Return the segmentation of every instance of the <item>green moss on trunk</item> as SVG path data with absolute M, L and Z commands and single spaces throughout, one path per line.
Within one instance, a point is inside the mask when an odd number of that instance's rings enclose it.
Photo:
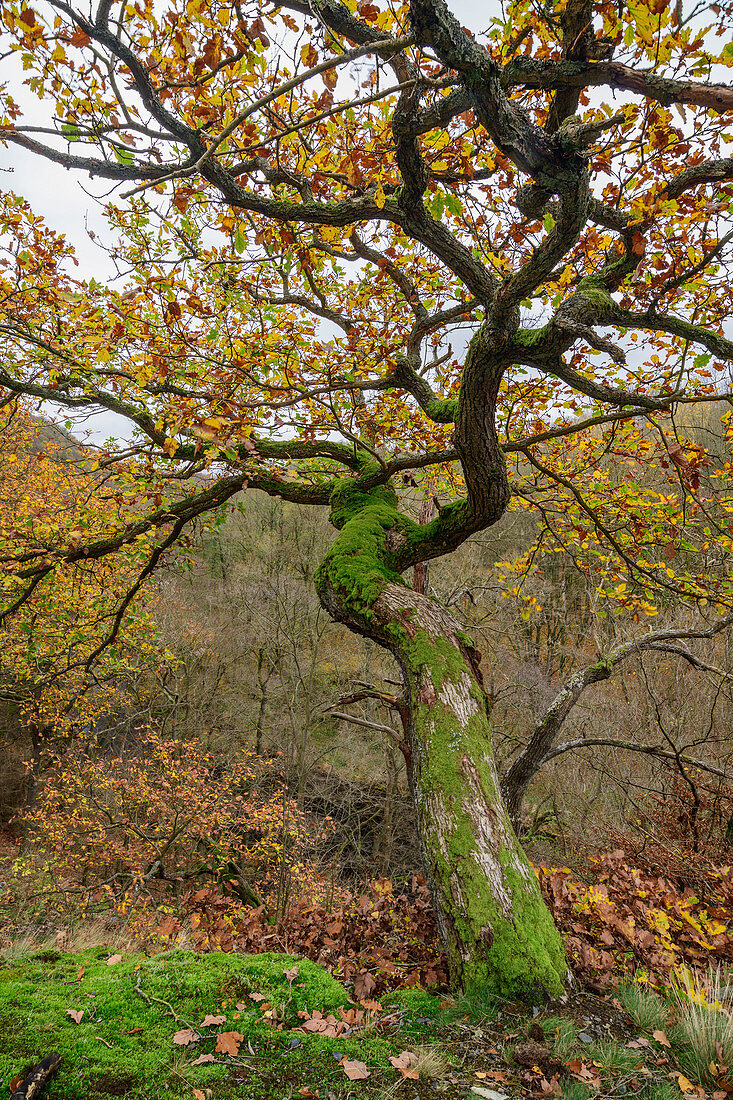
M 398 658 L 409 690 L 411 719 L 407 734 L 407 760 L 425 864 L 455 985 L 471 990 L 487 989 L 505 996 L 535 1001 L 562 991 L 566 969 L 562 941 L 543 902 L 536 877 L 515 836 L 500 795 L 482 689 L 474 654 L 456 621 L 436 602 L 407 588 L 395 570 L 407 522 L 383 489 L 377 496 L 350 493 L 346 484 L 336 494 L 333 519 L 342 530 L 318 572 L 317 583 L 323 604 L 338 619 L 387 647 Z

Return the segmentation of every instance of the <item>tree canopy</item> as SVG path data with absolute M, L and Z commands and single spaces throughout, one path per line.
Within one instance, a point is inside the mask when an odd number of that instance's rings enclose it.
M 405 675 L 405 751 L 438 918 L 456 980 L 530 995 L 560 988 L 562 952 L 501 802 L 488 742 L 478 656 L 454 619 L 401 576 L 412 566 L 449 552 L 514 506 L 533 510 L 544 549 L 567 551 L 606 594 L 638 617 L 655 614 L 660 599 L 684 601 L 707 616 L 725 614 L 730 602 L 731 498 L 729 461 L 713 459 L 679 430 L 685 405 L 718 401 L 727 390 L 733 344 L 724 331 L 729 312 L 733 159 L 725 156 L 733 102 L 730 4 L 574 0 L 543 5 L 520 0 L 488 13 L 485 31 L 473 35 L 440 0 L 211 5 L 203 0 L 20 3 L 3 4 L 4 58 L 24 86 L 2 88 L 2 141 L 115 188 L 106 212 L 115 280 L 79 279 L 69 243 L 46 228 L 18 195 L 4 196 L 0 383 L 6 398 L 50 400 L 70 410 L 105 408 L 128 418 L 132 434 L 119 453 L 100 452 L 102 469 L 123 467 L 132 487 L 125 507 L 99 532 L 51 541 L 38 529 L 30 547 L 4 549 L 6 607 L 18 608 L 70 562 L 95 560 L 145 539 L 153 557 L 175 541 L 189 521 L 251 486 L 302 504 L 328 504 L 339 535 L 318 574 L 319 593 L 330 614 L 393 651 Z M 428 486 L 439 502 L 435 519 L 420 525 L 398 507 L 400 479 Z

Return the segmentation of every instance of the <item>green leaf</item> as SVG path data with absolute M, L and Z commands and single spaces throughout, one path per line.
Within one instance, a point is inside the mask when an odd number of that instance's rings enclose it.
M 129 150 L 113 145 L 112 150 L 118 162 L 123 165 L 126 166 L 132 165 L 134 161 L 134 154 Z

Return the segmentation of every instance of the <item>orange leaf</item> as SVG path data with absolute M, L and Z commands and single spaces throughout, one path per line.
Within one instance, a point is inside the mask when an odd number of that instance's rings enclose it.
M 228 1054 L 235 1058 L 238 1053 L 239 1047 L 244 1037 L 242 1034 L 235 1031 L 223 1032 L 217 1036 L 216 1048 L 217 1052 Z

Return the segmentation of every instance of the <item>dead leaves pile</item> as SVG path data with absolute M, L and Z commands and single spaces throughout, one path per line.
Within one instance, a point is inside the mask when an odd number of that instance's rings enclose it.
M 696 891 L 673 877 L 630 865 L 622 849 L 594 859 L 594 881 L 590 886 L 577 881 L 568 868 L 537 868 L 543 895 L 559 928 L 564 932 L 574 971 L 592 988 L 600 992 L 611 987 L 630 969 L 645 968 L 653 985 L 668 985 L 675 968 L 683 963 L 692 969 L 705 970 L 710 964 L 733 963 L 733 937 L 727 930 L 733 926 L 733 878 L 728 867 L 711 871 L 703 897 L 700 888 Z
M 235 950 L 250 953 L 280 951 L 287 942 L 288 951 L 319 962 L 343 980 L 354 982 L 355 997 L 362 1001 L 391 988 L 423 986 L 427 988 L 447 981 L 447 966 L 440 945 L 427 886 L 421 876 L 415 875 L 404 890 L 396 891 L 388 879 L 375 880 L 362 895 L 348 895 L 342 907 L 332 911 L 301 898 L 272 924 L 273 915 L 263 908 L 246 909 L 209 889 L 196 890 L 187 900 L 193 940 L 197 950 Z M 181 927 L 181 920 L 168 916 L 155 930 L 159 939 L 171 940 Z

